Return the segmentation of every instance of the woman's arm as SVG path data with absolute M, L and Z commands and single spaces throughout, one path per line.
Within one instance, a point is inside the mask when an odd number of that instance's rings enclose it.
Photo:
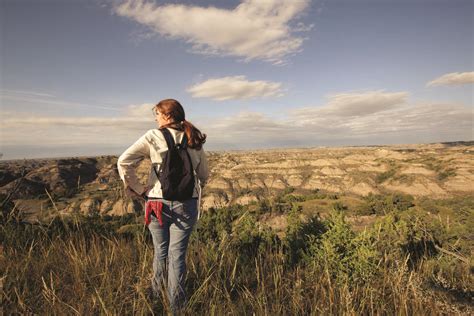
M 124 183 L 126 191 L 129 195 L 134 193 L 141 195 L 145 190 L 145 188 L 139 181 L 136 174 L 136 169 L 140 161 L 141 161 L 145 158 L 150 158 L 150 150 L 148 141 L 146 139 L 146 134 L 145 134 L 126 150 L 119 158 L 117 164 L 118 170 L 120 177 Z M 134 192 L 130 192 L 130 190 Z
M 203 148 L 200 151 L 200 162 L 197 168 L 196 173 L 203 188 L 207 181 L 209 176 L 208 163 L 206 155 Z

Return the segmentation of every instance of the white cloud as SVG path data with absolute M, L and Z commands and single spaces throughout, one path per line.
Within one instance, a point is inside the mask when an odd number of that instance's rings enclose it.
M 294 25 L 290 22 L 296 19 L 310 4 L 310 0 L 245 0 L 233 9 L 224 9 L 213 7 L 202 7 L 190 5 L 177 5 L 173 4 L 157 5 L 155 3 L 142 0 L 127 0 L 114 8 L 114 12 L 119 15 L 133 20 L 148 27 L 152 32 L 175 39 L 181 39 L 191 44 L 193 52 L 205 54 L 234 56 L 242 58 L 247 61 L 255 59 L 259 59 L 278 64 L 284 63 L 287 56 L 300 51 L 304 38 L 296 36 L 296 32 L 306 31 L 313 26 L 306 26 L 301 23 Z
M 318 145 L 350 145 L 373 144 L 408 143 L 466 140 L 472 139 L 472 123 L 474 119 L 472 109 L 460 104 L 421 103 L 411 104 L 406 100 L 407 95 L 403 92 L 393 93 L 386 93 L 382 96 L 380 91 L 364 93 L 366 97 L 371 95 L 376 97 L 367 100 L 380 100 L 378 108 L 369 102 L 369 106 L 358 107 L 360 101 L 366 99 L 358 95 L 352 99 L 347 96 L 355 93 L 338 94 L 330 97 L 324 106 L 301 108 L 290 112 L 288 118 L 279 120 L 271 118 L 261 113 L 243 113 L 206 126 L 210 146 L 214 144 L 218 147 L 236 148 L 249 147 L 274 147 L 285 146 L 290 147 Z M 361 111 L 353 111 L 352 105 L 356 106 Z M 346 113 L 348 108 L 351 114 Z
M 289 112 L 284 119 L 276 119 L 264 113 L 256 112 L 246 112 L 209 121 L 205 119 L 191 119 L 208 136 L 207 149 L 229 149 L 314 146 L 321 145 L 352 145 L 429 142 L 460 140 L 472 140 L 473 120 L 472 108 L 458 104 L 426 102 L 413 104 L 408 101 L 404 92 L 391 93 L 378 91 L 361 93 L 342 93 L 329 96 L 327 101 L 323 106 L 302 108 Z M 2 138 L 1 145 L 6 148 L 20 148 L 24 151 L 35 146 L 43 146 L 47 148 L 65 148 L 71 144 L 84 151 L 93 147 L 96 153 L 107 147 L 116 146 L 117 154 L 135 141 L 147 130 L 156 126 L 150 111 L 152 104 L 132 105 L 116 116 L 94 117 L 77 117 L 65 116 L 61 117 L 33 116 L 29 113 L 3 112 L 0 116 L 0 134 Z M 10 153 L 4 151 L 5 159 L 11 159 Z M 366 106 L 361 100 L 366 100 L 370 106 Z M 45 149 L 43 155 L 47 155 L 49 149 Z M 353 111 L 353 106 L 361 111 Z
M 143 103 L 145 104 L 136 105 L 132 105 L 128 106 L 126 110 L 126 114 L 133 117 L 144 118 L 153 117 L 153 113 L 152 110 L 155 104 L 151 103 Z
M 406 92 L 401 92 L 389 93 L 382 91 L 368 91 L 364 92 L 359 92 L 341 93 L 328 96 L 328 103 L 322 107 L 318 107 L 304 108 L 294 111 L 294 115 L 300 116 L 302 118 L 307 118 L 313 116 L 339 116 L 343 117 L 356 116 L 364 116 L 375 113 L 393 109 L 405 103 L 409 94 Z
M 3 89 L 1 90 L 0 91 L 0 96 L 19 95 L 33 97 L 39 97 L 54 98 L 55 96 L 51 94 L 42 92 L 29 91 L 23 90 L 15 90 Z
M 130 105 L 119 115 L 115 116 L 93 117 L 55 116 L 50 116 L 32 115 L 31 113 L 13 112 L 2 112 L 0 118 L 0 128 L 1 142 L 3 146 L 23 146 L 46 145 L 50 146 L 73 145 L 77 146 L 86 145 L 102 145 L 106 146 L 115 145 L 121 145 L 128 143 L 133 143 L 143 132 L 156 126 L 151 110 L 152 104 L 147 104 L 138 105 Z
M 451 73 L 445 74 L 440 77 L 433 80 L 427 83 L 427 86 L 454 85 L 457 85 L 470 84 L 474 83 L 474 72 L 462 72 L 464 73 L 454 72 L 456 73 Z
M 279 97 L 284 95 L 281 89 L 281 83 L 262 81 L 248 81 L 245 76 L 233 76 L 231 77 L 213 78 L 189 87 L 187 90 L 193 97 L 200 98 L 208 98 L 219 101 L 241 99 L 261 98 L 270 97 Z
M 73 108 L 82 108 L 84 107 L 89 108 L 93 108 L 105 110 L 119 111 L 116 107 L 108 106 L 102 104 L 98 105 L 84 103 L 80 103 L 66 100 L 60 99 L 55 96 L 51 94 L 35 92 L 31 91 L 11 90 L 0 90 L 0 101 L 4 102 L 9 101 L 27 103 L 35 105 L 40 104 L 52 106 L 57 106 L 60 108 L 68 109 Z
M 210 123 L 195 121 L 196 125 L 209 136 L 206 145 L 211 149 L 227 149 L 264 148 L 286 146 L 293 144 L 297 141 L 304 143 L 308 141 L 307 137 L 308 132 L 301 133 L 301 128 L 294 126 L 289 122 L 284 120 L 276 120 L 258 112 L 242 112 L 238 114 L 217 120 Z

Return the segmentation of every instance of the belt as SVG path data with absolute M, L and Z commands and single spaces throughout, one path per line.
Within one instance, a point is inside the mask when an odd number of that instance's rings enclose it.
M 145 201 L 155 201 L 162 200 L 169 201 L 171 200 L 167 200 L 161 197 L 152 197 L 144 196 Z M 196 200 L 200 198 L 198 197 L 192 197 L 189 199 L 193 199 Z M 178 202 L 183 202 L 181 201 L 175 201 Z M 173 202 L 175 202 L 174 200 Z

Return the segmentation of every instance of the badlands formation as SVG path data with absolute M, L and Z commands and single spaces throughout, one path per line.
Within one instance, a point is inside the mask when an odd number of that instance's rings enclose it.
M 474 194 L 474 142 L 458 142 L 421 145 L 324 148 L 260 150 L 253 151 L 208 152 L 211 175 L 204 191 L 203 209 L 225 206 L 232 204 L 248 204 L 273 196 L 289 188 L 297 193 L 304 194 L 318 190 L 356 196 L 364 196 L 370 193 L 379 194 L 398 192 L 409 194 L 415 197 L 445 198 Z M 15 210 L 30 220 L 40 219 L 51 213 L 67 214 L 78 213 L 84 214 L 121 215 L 140 210 L 140 204 L 124 196 L 122 185 L 116 169 L 117 156 L 101 156 L 92 158 L 70 158 L 4 161 L 0 162 L 0 201 L 4 210 Z M 143 161 L 137 170 L 144 183 L 150 171 L 148 161 Z
M 364 196 L 370 193 L 379 194 L 390 192 L 399 192 L 417 196 L 425 196 L 435 198 L 450 197 L 454 195 L 474 192 L 474 146 L 470 143 L 452 143 L 446 144 L 415 145 L 382 147 L 356 147 L 268 150 L 248 152 L 233 152 L 210 155 L 212 170 L 212 176 L 207 186 L 207 205 L 233 203 L 246 203 L 257 200 L 262 194 L 266 195 L 290 187 L 297 189 L 310 191 L 318 189 L 330 192 L 360 195 Z

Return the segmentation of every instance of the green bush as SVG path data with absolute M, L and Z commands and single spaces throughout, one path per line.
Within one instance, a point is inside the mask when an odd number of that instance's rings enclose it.
M 201 242 L 210 243 L 219 243 L 221 240 L 223 235 L 232 233 L 232 225 L 233 221 L 243 214 L 244 210 L 244 206 L 237 205 L 226 208 L 211 208 L 206 212 L 203 213 L 198 223 L 196 230 L 196 236 Z
M 308 199 L 304 196 L 300 195 L 286 194 L 282 199 L 283 201 L 287 203 L 302 202 Z
M 323 192 L 319 189 L 315 189 L 307 196 L 307 200 L 320 199 L 325 199 L 327 198 L 327 194 Z
M 295 190 L 295 188 L 291 186 L 288 187 L 283 190 L 283 194 L 282 194 L 283 196 L 286 195 L 293 193 Z
M 438 180 L 442 181 L 449 177 L 455 176 L 456 174 L 455 169 L 447 168 L 449 169 L 442 170 L 444 171 L 439 171 L 439 172 L 437 176 Z
M 262 214 L 264 213 L 271 212 L 272 208 L 271 209 L 271 204 L 268 199 L 260 199 L 258 203 L 258 214 Z
M 359 215 L 382 215 L 387 214 L 393 211 L 405 211 L 414 206 L 415 206 L 413 197 L 409 195 L 398 193 L 386 195 L 382 195 L 369 193 L 364 199 L 364 203 L 356 210 Z
M 305 222 L 301 218 L 302 207 L 294 204 L 287 217 L 288 223 L 284 242 L 287 261 L 292 267 L 296 264 L 305 256 L 305 252 L 309 249 L 309 243 L 318 239 L 325 231 L 326 227 L 319 217 L 315 216 L 311 217 Z
M 332 209 L 336 211 L 347 211 L 348 209 L 348 207 L 344 204 L 342 202 L 338 201 L 339 202 L 334 202 L 332 205 Z
M 445 233 L 444 227 L 437 221 L 433 221 L 428 218 L 424 218 L 419 215 L 409 214 L 410 213 L 401 215 L 393 213 L 378 221 L 371 231 L 376 236 L 377 244 L 376 242 L 377 249 L 385 254 L 391 260 L 396 261 L 404 258 L 408 258 L 410 267 L 414 268 L 424 258 L 434 257 L 438 252 L 435 247 L 441 245 L 440 240 Z
M 376 183 L 380 184 L 391 178 L 396 174 L 397 170 L 396 168 L 392 168 L 387 171 L 381 173 L 376 176 L 375 181 Z
M 369 280 L 378 273 L 377 263 L 380 257 L 379 253 L 375 248 L 373 241 L 370 234 L 364 232 L 359 234 L 354 233 L 350 226 L 344 219 L 344 214 L 340 212 L 331 212 L 330 217 L 324 223 L 327 230 L 320 236 L 310 238 L 308 250 L 305 254 L 304 260 L 317 271 L 325 271 L 337 282 L 341 284 L 360 284 Z
M 254 258 L 257 254 L 276 249 L 280 243 L 278 236 L 269 229 L 258 224 L 257 218 L 251 214 L 247 212 L 232 226 L 231 244 L 233 249 L 246 258 Z

